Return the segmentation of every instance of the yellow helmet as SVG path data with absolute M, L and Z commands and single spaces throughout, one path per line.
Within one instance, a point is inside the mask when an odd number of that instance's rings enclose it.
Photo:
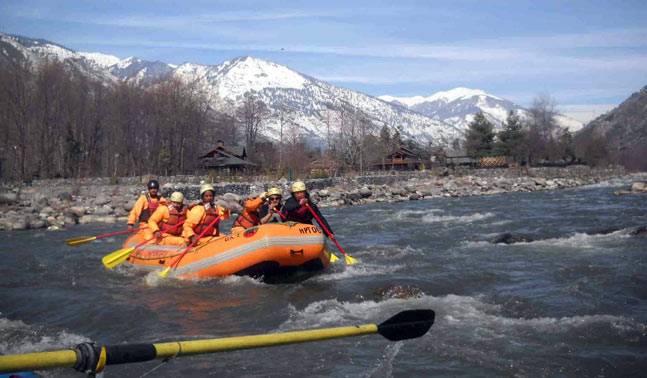
M 215 190 L 212 184 L 202 184 L 200 187 L 200 196 L 202 196 L 205 192 L 210 191 L 215 194 Z
M 170 197 L 170 201 L 177 203 L 183 203 L 184 199 L 183 193 L 175 191 L 177 192 L 173 192 Z
M 282 196 L 282 190 L 276 187 L 271 187 L 267 192 L 267 196 L 278 195 L 278 196 Z
M 306 191 L 306 186 L 304 182 L 302 181 L 297 181 L 293 183 L 291 188 L 291 192 L 295 192 Z

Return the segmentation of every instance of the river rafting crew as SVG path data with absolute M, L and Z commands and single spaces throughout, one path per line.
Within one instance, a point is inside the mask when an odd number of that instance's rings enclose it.
M 200 189 L 200 203 L 187 206 L 184 202 L 184 195 L 180 192 L 173 192 L 168 201 L 159 195 L 159 182 L 151 179 L 147 185 L 148 192 L 140 196 L 130 213 L 128 220 L 128 229 L 135 232 L 134 225 L 138 220 L 140 224 L 139 231 L 143 232 L 145 239 L 155 244 L 177 246 L 195 245 L 198 241 L 198 236 L 204 233 L 200 241 L 201 244 L 209 241 L 212 237 L 220 236 L 219 222 L 230 218 L 230 210 L 214 203 L 215 190 L 212 184 L 201 184 Z M 232 225 L 231 234 L 236 236 L 246 229 L 269 223 L 291 222 L 313 224 L 315 220 L 331 240 L 335 239 L 332 229 L 311 198 L 304 181 L 296 181 L 291 186 L 291 196 L 282 204 L 282 190 L 276 187 L 272 187 L 258 196 L 241 200 L 243 209 Z

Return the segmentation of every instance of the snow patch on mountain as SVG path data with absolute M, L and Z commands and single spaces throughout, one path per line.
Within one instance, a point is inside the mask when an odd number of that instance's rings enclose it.
M 361 114 L 371 125 L 367 131 L 376 134 L 383 125 L 387 125 L 394 133 L 396 129 L 403 135 L 425 143 L 429 142 L 446 145 L 461 135 L 456 128 L 396 105 L 390 104 L 368 95 L 335 86 L 299 73 L 279 64 L 252 57 L 241 57 L 213 67 L 187 63 L 180 66 L 174 72 L 174 76 L 195 85 L 208 95 L 213 108 L 230 113 L 242 104 L 248 92 L 256 96 L 268 106 L 272 116 L 267 123 L 268 131 L 267 136 L 275 140 L 280 133 L 280 117 L 288 118 L 291 125 L 299 125 L 296 130 L 310 139 L 326 140 L 328 129 L 338 127 L 340 112 L 353 112 Z
M 510 101 L 490 94 L 482 90 L 459 87 L 446 91 L 438 92 L 430 96 L 399 97 L 391 96 L 379 96 L 382 100 L 403 106 L 437 120 L 451 124 L 464 132 L 478 111 L 482 111 L 486 118 L 495 125 L 495 129 L 501 129 L 510 111 L 513 110 L 518 113 L 520 117 L 524 118 L 528 117 L 527 110 Z M 556 118 L 558 124 L 572 132 L 579 130 L 583 125 L 578 121 L 559 114 Z
M 79 52 L 78 54 L 82 56 L 90 61 L 94 63 L 98 66 L 105 69 L 115 65 L 119 63 L 121 59 L 113 55 L 106 54 L 93 52 Z

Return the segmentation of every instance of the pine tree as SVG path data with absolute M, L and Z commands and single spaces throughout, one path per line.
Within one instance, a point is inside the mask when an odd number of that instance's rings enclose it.
M 468 125 L 468 129 L 466 135 L 465 148 L 468 155 L 477 157 L 490 155 L 492 153 L 494 145 L 494 127 L 492 123 L 486 119 L 484 114 L 479 111 L 475 116 L 472 122 Z
M 497 149 L 503 155 L 514 157 L 517 162 L 523 157 L 524 137 L 523 125 L 517 114 L 512 109 L 508 115 L 502 131 L 498 135 L 498 140 L 499 138 Z

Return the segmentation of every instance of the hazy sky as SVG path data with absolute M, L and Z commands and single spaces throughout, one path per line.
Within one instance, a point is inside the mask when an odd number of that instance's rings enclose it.
M 97 51 L 124 58 L 131 56 L 177 64 L 185 62 L 216 64 L 237 56 L 250 55 L 274 61 L 311 76 L 376 96 L 386 94 L 397 96 L 427 95 L 459 86 L 481 89 L 527 106 L 537 94 L 547 94 L 553 97 L 564 112 L 581 119 L 588 118 L 620 102 L 647 84 L 647 1 L 459 1 L 268 1 L 153 1 L 63 1 L 1 0 L 0 5 L 0 31 L 51 40 L 78 51 Z

